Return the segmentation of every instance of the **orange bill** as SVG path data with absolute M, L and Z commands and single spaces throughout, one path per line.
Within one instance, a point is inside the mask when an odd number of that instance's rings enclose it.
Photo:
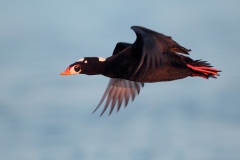
M 71 75 L 70 68 L 72 67 L 68 67 L 65 71 L 60 73 L 60 75 Z

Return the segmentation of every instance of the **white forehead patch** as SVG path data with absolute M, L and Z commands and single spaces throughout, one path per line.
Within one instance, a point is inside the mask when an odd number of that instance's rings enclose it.
M 107 59 L 100 57 L 98 57 L 98 58 L 100 62 L 103 62 Z
M 86 60 L 84 60 L 84 63 L 88 63 L 88 61 Z
M 84 60 L 84 58 L 82 58 L 77 61 L 79 62 L 83 62 Z

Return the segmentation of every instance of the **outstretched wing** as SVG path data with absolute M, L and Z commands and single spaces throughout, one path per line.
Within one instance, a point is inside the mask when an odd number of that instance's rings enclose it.
M 112 55 L 115 55 L 119 53 L 128 47 L 132 45 L 132 44 L 124 42 L 118 42 L 116 45 Z
M 132 56 L 135 57 L 140 57 L 140 61 L 138 66 L 134 74 L 132 75 L 135 75 L 139 70 L 142 67 L 143 70 L 146 71 L 151 68 L 157 67 L 163 64 L 163 53 L 166 52 L 170 54 L 175 53 L 179 53 L 188 54 L 189 51 L 192 51 L 181 46 L 176 42 L 169 36 L 166 36 L 160 33 L 150 30 L 146 28 L 137 26 L 134 26 L 130 28 L 133 29 L 136 34 L 137 37 L 135 42 L 133 43 L 132 48 Z
M 116 103 L 117 105 L 117 112 L 118 112 L 124 100 L 125 104 L 124 104 L 126 108 L 127 104 L 128 104 L 130 97 L 132 100 L 133 101 L 136 95 L 140 93 L 140 89 L 144 86 L 144 83 L 131 81 L 122 79 L 111 78 L 103 96 L 95 110 L 92 112 L 95 112 L 101 105 L 106 98 L 106 102 L 104 107 L 101 113 L 101 115 L 105 112 L 109 105 L 111 106 L 110 108 L 109 115 L 110 115 L 115 107 Z
M 140 89 L 144 86 L 144 83 L 130 81 L 128 80 L 111 78 L 105 91 L 98 105 L 94 111 L 92 112 L 95 112 L 101 105 L 104 101 L 106 99 L 105 105 L 102 112 L 101 111 L 101 115 L 104 113 L 110 104 L 111 102 L 111 107 L 109 112 L 109 116 L 111 114 L 117 102 L 117 110 L 118 112 L 124 100 L 125 104 L 125 108 L 126 107 L 128 103 L 130 98 L 132 98 L 133 101 L 135 97 L 135 96 L 140 93 Z M 119 53 L 125 49 L 132 45 L 133 44 L 122 42 L 118 42 L 120 43 L 117 43 L 113 52 L 113 55 L 115 55 Z

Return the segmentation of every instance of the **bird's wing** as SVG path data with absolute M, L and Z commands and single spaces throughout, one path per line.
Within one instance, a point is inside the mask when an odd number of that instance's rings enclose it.
M 113 54 L 111 55 L 115 55 L 119 53 L 128 47 L 132 45 L 132 44 L 124 42 L 118 42 L 115 47 L 113 51 Z
M 130 81 L 128 80 L 111 78 L 107 87 L 97 107 L 96 108 L 93 112 L 95 112 L 101 105 L 106 98 L 107 96 L 107 99 L 103 110 L 101 114 L 101 115 L 105 112 L 111 102 L 111 106 L 110 110 L 109 115 L 111 114 L 116 104 L 117 102 L 118 104 L 117 110 L 118 112 L 124 100 L 125 102 L 125 107 L 126 107 L 131 96 L 133 101 L 137 93 L 138 95 L 142 86 L 143 87 L 144 84 L 143 83 Z M 124 42 L 118 42 L 115 47 L 112 55 L 114 55 L 118 54 L 125 49 L 132 45 L 132 44 Z
M 135 75 L 141 67 L 143 67 L 142 69 L 146 71 L 150 68 L 158 67 L 159 66 L 163 64 L 163 54 L 164 52 L 168 52 L 169 54 L 174 53 L 179 53 L 188 54 L 189 51 L 192 51 L 181 46 L 170 37 L 156 32 L 143 27 L 136 26 L 132 26 L 131 29 L 133 29 L 136 34 L 137 37 L 135 42 L 133 43 L 132 48 L 132 56 L 136 58 L 140 57 L 140 61 L 138 66 L 134 74 L 132 75 Z
M 125 108 L 126 107 L 131 97 L 132 101 L 133 101 L 136 95 L 140 93 L 140 89 L 144 86 L 144 83 L 131 81 L 122 79 L 111 78 L 107 87 L 104 94 L 103 94 L 102 98 L 99 103 L 95 110 L 92 112 L 94 112 L 98 109 L 105 99 L 106 99 L 105 105 L 101 113 L 101 115 L 105 112 L 109 105 L 111 106 L 110 108 L 109 115 L 111 114 L 117 102 L 117 110 L 118 112 L 124 100 L 125 104 Z

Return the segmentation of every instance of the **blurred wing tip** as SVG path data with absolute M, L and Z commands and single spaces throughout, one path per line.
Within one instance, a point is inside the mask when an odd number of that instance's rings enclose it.
M 102 104 L 98 104 L 98 106 L 93 110 L 92 114 L 96 112 L 100 106 Z
M 103 103 L 105 103 L 100 115 L 101 117 L 106 111 L 108 107 L 109 109 L 108 117 L 109 115 L 110 117 L 115 107 L 116 109 L 116 113 L 119 112 L 120 109 L 123 104 L 125 109 L 128 105 L 130 98 L 133 102 L 136 97 L 136 96 L 140 94 L 141 87 L 142 89 L 144 85 L 144 83 L 142 82 L 136 82 L 127 80 L 117 79 L 111 79 L 107 88 L 102 98 L 97 106 L 92 113 L 95 113 L 100 107 Z

